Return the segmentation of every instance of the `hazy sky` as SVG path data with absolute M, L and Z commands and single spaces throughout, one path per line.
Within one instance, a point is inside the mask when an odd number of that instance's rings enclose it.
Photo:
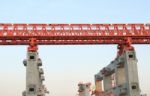
M 150 23 L 150 11 L 149 13 L 150 5 L 150 0 L 0 0 L 0 22 L 3 23 Z M 90 81 L 90 82 L 94 83 L 94 74 L 98 72 L 102 68 L 111 62 L 116 56 L 117 49 L 116 45 L 89 45 L 87 46 L 39 46 L 39 54 L 43 62 L 43 66 L 45 73 L 46 80 L 45 83 L 50 92 L 50 96 L 74 96 L 77 92 L 77 84 L 81 81 L 86 82 Z M 25 68 L 22 63 L 22 62 L 26 57 L 27 46 L 0 46 L 0 65 L 1 63 L 0 72 L 0 96 L 21 96 L 22 92 L 25 88 Z M 150 45 L 136 45 L 135 48 L 137 52 L 139 76 L 140 81 L 141 91 L 150 94 L 150 82 L 149 84 L 150 78 L 149 71 L 150 63 Z

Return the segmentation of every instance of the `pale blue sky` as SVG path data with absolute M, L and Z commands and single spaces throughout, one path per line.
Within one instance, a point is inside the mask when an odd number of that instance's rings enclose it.
M 150 0 L 0 0 L 0 22 L 3 23 L 150 23 L 150 15 L 149 11 L 150 7 Z M 45 72 L 46 81 L 45 83 L 48 88 L 50 92 L 50 96 L 74 96 L 77 92 L 77 85 L 79 81 L 89 81 L 93 83 L 94 79 L 94 74 L 98 72 L 101 68 L 105 66 L 115 58 L 117 49 L 115 45 L 91 45 L 87 46 L 39 46 L 39 55 L 43 61 L 43 65 Z M 1 46 L 0 49 L 1 66 L 0 69 L 0 95 L 5 96 L 21 96 L 21 92 L 25 89 L 25 68 L 21 62 L 26 58 L 26 46 Z M 142 91 L 148 93 L 150 96 L 150 85 L 149 80 L 150 82 L 150 77 L 149 73 L 150 73 L 149 67 L 150 61 L 149 57 L 150 55 L 150 45 L 136 45 L 135 48 L 137 52 L 140 83 Z

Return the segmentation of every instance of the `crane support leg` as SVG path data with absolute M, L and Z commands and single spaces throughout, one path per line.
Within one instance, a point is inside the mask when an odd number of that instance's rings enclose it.
M 136 53 L 134 49 L 131 45 L 130 40 L 128 39 L 126 44 L 122 45 L 119 45 L 118 48 L 119 49 L 118 52 L 117 58 L 111 62 L 108 66 L 104 67 L 99 73 L 95 75 L 96 87 L 96 92 L 99 92 L 99 95 L 97 95 L 95 92 L 95 96 L 136 96 L 140 96 L 140 91 L 138 75 L 137 62 Z M 97 81 L 103 81 L 103 84 L 97 83 Z M 97 87 L 98 86 L 100 87 Z
M 30 44 L 28 48 L 27 56 L 27 60 L 26 58 L 23 62 L 26 67 L 26 89 L 23 93 L 23 96 L 45 96 L 45 92 L 46 93 L 48 92 L 43 84 L 43 82 L 45 79 L 43 73 L 44 75 L 43 69 L 39 67 L 42 66 L 42 62 L 40 58 L 39 57 L 37 50 L 36 42 L 35 41 L 37 40 L 33 39 L 32 39 Z
M 94 96 L 100 96 L 100 94 L 102 91 L 102 81 L 97 79 L 94 80 L 96 80 L 95 83 L 95 91 L 91 93 L 94 94 L 96 95 Z

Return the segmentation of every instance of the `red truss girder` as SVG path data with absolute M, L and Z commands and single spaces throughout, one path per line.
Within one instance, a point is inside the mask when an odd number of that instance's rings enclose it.
M 0 24 L 0 45 L 25 45 L 29 44 L 29 39 L 32 38 L 36 38 L 39 45 L 45 45 L 50 44 L 54 45 L 69 44 L 120 44 L 125 43 L 125 39 L 130 37 L 132 44 L 150 44 L 150 24 Z

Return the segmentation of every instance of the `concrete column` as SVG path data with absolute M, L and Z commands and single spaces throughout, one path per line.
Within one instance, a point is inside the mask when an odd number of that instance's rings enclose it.
M 96 90 L 100 92 L 102 92 L 102 81 L 98 80 L 95 82 L 96 88 Z
M 96 94 L 95 92 L 95 96 L 99 96 L 102 91 L 102 89 L 103 85 L 102 87 L 102 81 L 98 80 L 96 80 L 95 83 L 95 88 L 96 86 L 95 90 Z
M 40 74 L 39 73 L 38 58 L 38 53 L 36 52 L 28 52 L 27 56 L 27 60 L 26 73 L 26 95 L 29 96 L 37 96 L 37 92 L 38 92 L 41 85 Z
M 124 84 L 125 84 L 126 80 L 125 82 L 125 68 L 123 67 L 121 68 L 116 68 L 116 72 L 115 76 L 116 80 L 116 86 L 118 86 Z
M 125 55 L 125 68 L 126 72 L 125 70 L 126 74 L 127 87 L 128 91 L 127 89 L 128 93 L 127 91 L 128 95 L 126 96 L 140 96 L 140 90 L 139 85 L 138 72 L 137 65 L 137 61 L 135 53 L 135 51 L 126 51 L 124 57 Z
M 23 60 L 25 61 L 23 62 L 26 67 L 26 91 L 23 92 L 23 96 L 45 96 L 45 93 L 49 92 L 46 90 L 44 85 L 43 84 L 44 77 L 43 75 L 44 73 L 42 68 L 39 67 L 43 65 L 42 64 L 41 60 L 38 55 L 38 52 L 28 52 L 27 55 L 27 59 Z
M 111 75 L 107 76 L 104 76 L 103 79 L 104 91 L 106 91 L 112 88 L 112 84 Z

